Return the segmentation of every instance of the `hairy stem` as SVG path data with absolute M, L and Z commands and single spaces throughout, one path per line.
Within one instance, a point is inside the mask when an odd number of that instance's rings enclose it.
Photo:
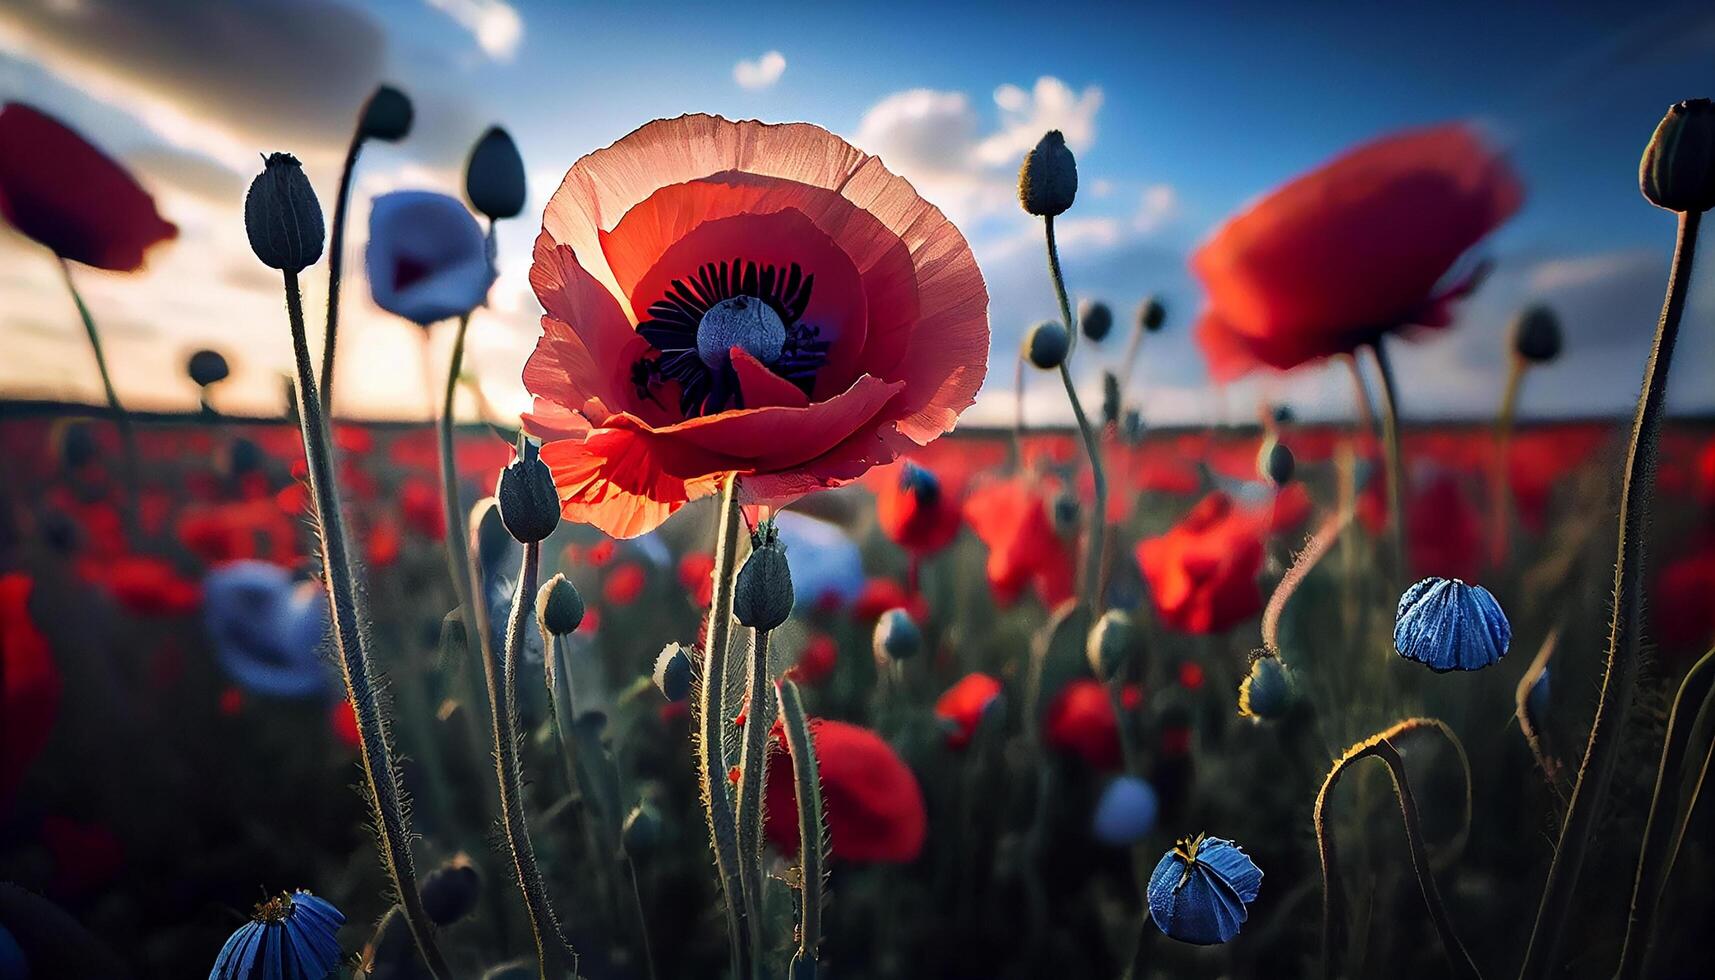
M 1045 238 L 1050 274 L 1062 317 L 1062 322 L 1069 335 L 1069 348 L 1058 370 L 1074 414 L 1091 467 L 1094 496 L 1093 508 L 1086 523 L 1082 585 L 1083 601 L 1093 617 L 1101 614 L 1100 582 L 1102 553 L 1101 543 L 1106 520 L 1107 484 L 1100 451 L 1094 432 L 1078 397 L 1070 372 L 1070 361 L 1077 334 L 1077 324 L 1073 319 L 1056 245 L 1053 215 L 1044 217 Z
M 737 799 L 737 833 L 742 875 L 741 883 L 752 952 L 756 966 L 760 967 L 765 946 L 761 933 L 762 923 L 764 784 L 770 727 L 776 714 L 767 664 L 770 630 L 752 629 L 748 694 L 739 765 L 740 771 Z
M 798 949 L 792 967 L 792 980 L 807 980 L 814 975 L 819 955 L 828 845 L 822 802 L 820 778 L 813 738 L 799 689 L 792 680 L 782 680 L 779 689 L 780 715 L 793 768 L 800 840 L 799 865 L 801 896 Z
M 707 628 L 697 699 L 699 780 L 726 911 L 731 969 L 734 980 L 745 980 L 749 975 L 751 956 L 742 903 L 743 890 L 737 829 L 725 761 L 724 744 L 726 725 L 724 690 L 741 515 L 737 495 L 737 474 L 730 474 L 723 480 L 713 575 L 714 590 Z
M 350 193 L 355 167 L 364 140 L 361 124 L 352 137 L 344 163 L 335 203 L 328 250 L 329 270 L 325 326 L 320 378 L 321 388 L 321 414 L 331 420 L 337 329 L 341 288 L 345 229 Z
M 140 487 L 140 465 L 135 436 L 130 417 L 123 407 L 112 381 L 103 346 L 91 313 L 74 282 L 69 261 L 59 256 L 58 261 L 63 277 L 80 317 L 93 352 L 109 410 L 120 435 L 126 491 L 123 496 L 123 513 L 127 530 L 133 537 L 141 531 L 137 511 L 137 497 Z

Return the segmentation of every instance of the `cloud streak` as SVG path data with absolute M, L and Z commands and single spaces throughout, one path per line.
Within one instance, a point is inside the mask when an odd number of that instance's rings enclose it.
M 787 60 L 779 50 L 770 50 L 757 58 L 748 60 L 740 60 L 733 66 L 733 80 L 743 89 L 755 91 L 766 89 L 777 83 L 782 76 L 787 66 Z

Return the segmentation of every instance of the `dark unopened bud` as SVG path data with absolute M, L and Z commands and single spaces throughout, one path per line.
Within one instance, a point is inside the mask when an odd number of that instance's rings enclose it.
M 1117 676 L 1134 654 L 1136 642 L 1136 631 L 1130 616 L 1121 610 L 1108 610 L 1097 622 L 1087 636 L 1086 655 L 1091 669 L 1097 678 L 1105 682 Z
M 1136 444 L 1141 441 L 1145 431 L 1145 425 L 1139 409 L 1135 408 L 1127 408 L 1123 414 L 1120 424 L 1120 433 L 1128 443 Z
M 677 643 L 669 643 L 662 650 L 656 660 L 652 676 L 654 683 L 668 701 L 677 703 L 689 696 L 692 678 L 692 665 L 690 657 L 683 646 Z
M 69 470 L 76 470 L 100 455 L 100 446 L 89 425 L 80 421 L 68 421 L 59 427 L 55 440 L 62 465 Z
M 904 608 L 893 608 L 878 617 L 873 636 L 873 652 L 877 662 L 883 664 L 912 658 L 921 652 L 923 639 L 920 628 Z
M 1292 478 L 1295 470 L 1295 457 L 1291 450 L 1283 443 L 1271 439 L 1265 444 L 1258 460 L 1260 474 L 1278 487 L 1286 485 Z
M 1276 424 L 1283 425 L 1292 424 L 1295 420 L 1295 415 L 1290 406 L 1284 404 L 1274 407 L 1272 415 Z
M 409 134 L 414 118 L 414 110 L 410 99 L 399 89 L 383 84 L 376 89 L 364 106 L 359 123 L 359 135 L 363 138 L 372 138 L 390 142 L 397 142 Z
M 188 360 L 186 370 L 192 381 L 200 387 L 205 387 L 226 379 L 230 373 L 229 365 L 225 357 L 217 351 L 205 349 L 194 352 Z
M 1512 337 L 1514 350 L 1519 357 L 1530 363 L 1546 363 L 1555 359 L 1561 351 L 1563 338 L 1558 316 L 1549 308 L 1539 305 L 1530 307 L 1521 312 L 1513 324 Z
M 251 247 L 259 259 L 270 267 L 293 273 L 299 272 L 318 261 L 322 253 L 325 233 L 322 214 L 314 191 L 298 160 L 288 153 L 275 153 L 264 158 L 265 170 L 252 181 L 245 202 L 245 225 Z
M 1075 160 L 1060 130 L 1051 130 L 1045 134 L 1035 147 L 1026 155 L 1019 173 L 1019 199 L 1025 211 L 1036 216 L 1056 216 L 1068 210 L 1074 202 L 1078 182 Z
M 1256 658 L 1240 686 L 1238 709 L 1242 716 L 1258 720 L 1274 719 L 1283 716 L 1292 702 L 1292 684 L 1286 668 L 1277 657 L 1264 655 Z
M 526 182 L 524 164 L 514 141 L 505 129 L 497 126 L 489 128 L 475 145 L 467 163 L 466 178 L 466 193 L 474 209 L 493 220 L 515 217 L 523 210 L 526 196 Z
M 1063 489 L 1052 499 L 1050 515 L 1052 523 L 1057 533 L 1062 537 L 1069 537 L 1077 533 L 1081 526 L 1081 505 L 1075 493 L 1069 489 Z
M 1715 105 L 1707 99 L 1693 99 L 1672 105 L 1657 127 L 1641 159 L 1639 176 L 1640 188 L 1645 198 L 1658 207 L 1681 213 L 1700 213 L 1715 207 Z
M 1059 369 L 1069 351 L 1070 337 L 1065 327 L 1056 321 L 1043 321 L 1032 328 L 1025 339 L 1024 352 L 1031 365 L 1044 370 Z
M 540 542 L 548 537 L 557 526 L 560 518 L 560 504 L 551 473 L 546 465 L 540 460 L 538 447 L 531 441 L 521 438 L 519 456 L 501 472 L 497 487 L 496 496 L 502 522 L 514 539 L 526 543 Z
M 1111 371 L 1103 371 L 1102 421 L 1104 425 L 1114 425 L 1118 423 L 1121 411 L 1121 393 L 1118 377 Z
M 1152 295 L 1144 299 L 1138 309 L 1137 320 L 1140 327 L 1147 332 L 1158 332 L 1165 323 L 1167 313 L 1164 303 L 1157 297 Z
M 223 456 L 220 461 L 220 472 L 228 478 L 237 478 L 256 471 L 262 467 L 265 457 L 261 448 L 251 440 L 241 436 L 235 438 L 227 445 Z
M 467 855 L 460 853 L 438 868 L 425 875 L 419 888 L 425 910 L 432 921 L 441 926 L 449 925 L 466 917 L 475 909 L 482 892 L 482 880 L 480 874 Z
M 1100 342 L 1109 334 L 1113 325 L 1113 315 L 1110 307 L 1105 303 L 1093 300 L 1080 301 L 1078 312 L 1079 327 L 1084 336 L 1093 342 Z
M 734 589 L 733 614 L 741 625 L 761 630 L 772 630 L 783 624 L 790 615 L 794 604 L 794 591 L 784 547 L 778 539 L 778 531 L 771 520 L 760 525 L 752 535 L 753 550 L 739 570 Z
M 575 632 L 583 620 L 586 609 L 585 603 L 576 587 L 562 574 L 556 574 L 539 589 L 536 600 L 536 606 L 538 621 L 542 629 L 552 636 L 566 636 Z
M 912 495 L 920 508 L 932 508 L 938 504 L 942 491 L 939 480 L 934 473 L 913 462 L 907 461 L 901 469 L 900 480 L 901 489 Z
M 624 821 L 622 832 L 622 843 L 627 854 L 633 857 L 647 857 L 660 846 L 662 834 L 662 818 L 658 809 L 648 801 L 643 801 L 633 808 Z

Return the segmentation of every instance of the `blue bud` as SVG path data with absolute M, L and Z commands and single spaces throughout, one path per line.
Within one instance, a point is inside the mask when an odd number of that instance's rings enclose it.
M 560 503 L 551 472 L 546 464 L 540 460 L 538 446 L 526 438 L 521 438 L 518 457 L 502 470 L 497 484 L 496 499 L 502 522 L 515 541 L 533 543 L 546 539 L 558 525 L 560 518 Z
M 1086 338 L 1094 342 L 1099 342 L 1106 338 L 1113 325 L 1113 316 L 1111 308 L 1104 302 L 1086 299 L 1080 302 L 1077 312 L 1080 330 Z
M 1092 818 L 1092 834 L 1101 843 L 1116 847 L 1129 845 L 1143 839 L 1154 830 L 1159 811 L 1158 796 L 1148 782 L 1135 776 L 1123 775 L 1113 779 L 1103 791 Z
M 683 646 L 676 643 L 668 643 L 658 655 L 652 675 L 655 684 L 669 702 L 681 702 L 689 695 L 692 681 L 692 664 Z
M 379 86 L 366 103 L 359 120 L 359 132 L 361 137 L 378 139 L 388 142 L 397 142 L 409 134 L 414 118 L 414 109 L 409 97 L 397 88 L 384 84 Z
M 1165 853 L 1151 875 L 1147 890 L 1151 918 L 1168 937 L 1198 946 L 1225 943 L 1235 937 L 1248 917 L 1248 907 L 1257 897 L 1263 873 L 1234 841 L 1200 835 L 1179 841 L 1172 850 Z
M 921 651 L 922 635 L 918 626 L 904 608 L 893 608 L 882 614 L 876 623 L 873 639 L 874 653 L 878 663 L 908 659 L 915 656 Z
M 1070 337 L 1065 327 L 1056 321 L 1043 321 L 1032 328 L 1025 340 L 1025 355 L 1032 365 L 1043 370 L 1058 369 L 1069 351 Z
M 1274 719 L 1283 715 L 1290 706 L 1292 697 L 1291 681 L 1285 667 L 1277 657 L 1264 655 L 1257 658 L 1252 664 L 1249 672 L 1240 685 L 1238 706 L 1240 715 L 1256 720 Z
M 1481 669 L 1498 661 L 1508 653 L 1512 628 L 1498 603 L 1486 589 L 1456 579 L 1428 578 L 1408 588 L 1399 601 L 1393 640 L 1399 656 L 1422 663 L 1437 672 Z
M 265 265 L 295 274 L 315 263 L 322 255 L 325 233 L 323 218 L 316 195 L 298 160 L 290 154 L 274 153 L 264 158 L 265 170 L 253 180 L 245 199 L 244 214 L 247 235 L 253 251 Z
M 523 210 L 526 197 L 526 177 L 523 161 L 514 141 L 505 129 L 495 126 L 486 131 L 474 147 L 467 165 L 466 192 L 473 208 L 493 220 L 515 217 Z

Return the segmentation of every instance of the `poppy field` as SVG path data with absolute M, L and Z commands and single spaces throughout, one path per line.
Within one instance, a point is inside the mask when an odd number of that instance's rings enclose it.
M 1386 132 L 1294 173 L 1217 223 L 1188 259 L 1201 302 L 1183 310 L 1152 296 L 1132 310 L 1080 291 L 1081 264 L 1059 239 L 1094 193 L 1069 137 L 1050 129 L 1017 157 L 1017 193 L 1059 313 L 1023 334 L 1011 426 L 960 422 L 994 377 L 995 289 L 960 225 L 878 156 L 821 126 L 692 114 L 654 120 L 575 159 L 528 162 L 500 125 L 469 146 L 458 187 L 355 192 L 367 151 L 413 138 L 412 98 L 384 85 L 361 106 L 337 186 L 284 146 L 267 148 L 243 192 L 243 236 L 280 304 L 263 329 L 291 342 L 290 403 L 276 416 L 221 412 L 219 394 L 246 352 L 204 348 L 184 359 L 199 412 L 129 409 L 112 384 L 102 306 L 81 290 L 97 274 L 132 275 L 180 233 L 142 181 L 87 133 L 23 101 L 0 108 L 0 219 L 56 265 L 105 402 L 0 401 L 0 979 L 202 977 L 218 980 L 1011 978 L 1368 977 L 1708 977 L 1715 731 L 1715 422 L 1665 408 L 1676 347 L 1715 326 L 1689 302 L 1702 217 L 1715 205 L 1715 104 L 1674 103 L 1639 150 L 1638 200 L 1674 248 L 1658 321 L 1635 323 L 1635 415 L 1521 420 L 1520 392 L 1553 382 L 1567 342 L 1556 308 L 1520 308 L 1491 353 L 1507 366 L 1480 422 L 1414 418 L 1400 348 L 1462 327 L 1458 311 L 1486 286 L 1485 245 L 1524 205 L 1526 180 L 1479 127 L 1450 122 Z M 1190 334 L 1214 384 L 1340 364 L 1351 382 L 1340 417 L 1307 419 L 1264 397 L 1247 424 L 1155 425 L 1134 369 L 1165 333 Z M 341 361 L 341 288 L 453 345 L 421 422 L 355 418 L 333 396 L 395 366 Z M 537 332 L 517 374 L 528 410 L 498 410 L 461 371 L 468 335 L 494 314 L 498 228 L 528 226 Z M 1026 377 L 1070 415 L 1037 418 Z M 544 165 L 559 182 L 543 201 L 525 191 Z M 340 244 L 367 219 L 360 263 Z M 1101 363 L 1099 399 L 1076 378 Z

